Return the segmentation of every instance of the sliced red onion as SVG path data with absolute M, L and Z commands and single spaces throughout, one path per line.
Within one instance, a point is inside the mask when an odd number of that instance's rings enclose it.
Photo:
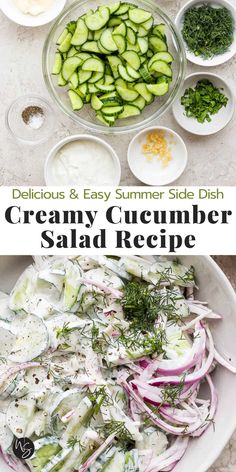
M 205 362 L 204 362 L 199 370 L 192 373 L 186 375 L 184 381 L 185 385 L 191 384 L 196 382 L 202 380 L 208 372 L 211 366 L 214 359 L 214 344 L 212 336 L 210 331 L 207 327 L 206 330 L 209 342 L 209 351 L 208 356 Z M 184 380 L 180 377 L 176 376 L 161 376 L 163 377 L 158 377 L 147 382 L 152 386 L 166 385 L 178 385 Z
M 194 340 L 193 345 L 190 351 L 186 355 L 179 359 L 172 360 L 164 359 L 160 360 L 156 360 L 147 366 L 139 378 L 143 380 L 151 377 L 153 374 L 155 372 L 162 375 L 180 375 L 195 366 L 199 360 L 201 360 L 205 350 L 206 340 L 206 336 L 205 329 L 200 326 L 195 332 Z
M 127 393 L 134 399 L 141 411 L 146 413 L 154 424 L 166 432 L 178 436 L 182 436 L 187 435 L 193 432 L 197 429 L 201 427 L 206 418 L 202 419 L 204 420 L 198 419 L 193 425 L 189 425 L 188 428 L 184 427 L 185 428 L 172 425 L 163 420 L 150 409 L 146 404 L 125 380 L 122 384 Z
M 18 472 L 28 472 L 28 468 L 25 467 L 22 462 L 18 460 L 14 457 L 9 454 L 4 453 L 0 448 L 0 454 L 2 457 L 4 461 L 13 471 Z
M 103 443 L 85 462 L 84 464 L 79 467 L 78 472 L 86 472 L 92 465 L 96 460 L 104 451 L 114 440 L 116 435 L 116 433 L 112 433 Z
M 7 379 L 21 371 L 27 369 L 35 367 L 41 367 L 42 365 L 41 363 L 37 362 L 25 362 L 27 363 L 22 363 L 11 367 L 1 374 L 0 379 L 0 383 L 4 383 Z
M 217 393 L 211 378 L 210 375 L 206 375 L 206 379 L 210 388 L 211 396 L 211 403 L 208 416 L 208 421 L 205 421 L 203 425 L 194 432 L 190 436 L 197 437 L 201 436 L 210 425 L 210 421 L 213 420 L 215 415 L 218 403 L 218 398 Z
M 123 297 L 123 293 L 122 292 L 118 290 L 108 286 L 101 282 L 96 281 L 92 279 L 86 278 L 82 278 L 81 277 L 80 282 L 86 285 L 91 285 L 101 290 L 103 292 L 112 295 L 113 297 L 118 299 Z
M 159 472 L 165 470 L 169 471 L 173 469 L 173 465 L 181 459 L 186 451 L 189 441 L 189 437 L 182 438 L 178 438 L 173 445 L 161 454 L 153 459 L 152 460 L 146 472 Z
M 155 406 L 163 405 L 163 392 L 164 388 L 160 388 L 156 387 L 144 382 L 142 382 L 138 379 L 136 379 L 131 381 L 131 385 L 137 390 L 139 394 L 144 400 L 151 404 Z M 182 391 L 178 397 L 178 402 L 181 402 L 191 397 L 193 393 L 198 386 L 198 381 L 189 386 L 184 386 Z M 165 403 L 166 407 L 169 404 Z

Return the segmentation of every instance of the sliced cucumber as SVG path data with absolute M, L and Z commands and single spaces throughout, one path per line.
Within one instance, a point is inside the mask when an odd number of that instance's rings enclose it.
M 55 55 L 55 56 L 52 72 L 53 75 L 57 75 L 61 72 L 62 66 L 62 57 L 60 52 L 57 52 Z
M 71 44 L 75 46 L 80 46 L 84 44 L 87 41 L 89 33 L 88 27 L 86 25 L 83 19 L 79 18 L 77 22 L 76 30 L 75 31 L 73 36 L 71 40 Z
M 93 72 L 92 75 L 88 81 L 88 83 L 94 84 L 95 83 L 99 81 L 103 78 L 103 73 L 99 72 Z
M 116 116 L 122 112 L 124 108 L 123 106 L 113 106 L 109 107 L 103 107 L 102 110 L 101 110 L 103 114 L 112 116 Z
M 130 7 L 128 3 L 122 3 L 115 13 L 115 15 L 123 15 L 127 13 Z
M 165 75 L 168 77 L 172 77 L 172 71 L 171 67 L 165 62 L 160 60 L 159 61 L 155 61 L 151 64 L 150 71 L 153 72 L 153 71 L 163 74 L 161 75 Z
M 67 54 L 67 58 L 71 57 L 75 55 L 77 55 L 78 51 L 73 45 L 69 50 Z
M 96 94 L 93 94 L 91 100 L 91 105 L 93 109 L 97 111 L 101 109 L 103 106 L 103 102 L 98 98 Z
M 107 6 L 108 10 L 109 8 L 110 15 L 114 14 L 119 8 L 120 6 L 120 2 L 118 2 L 108 5 Z
M 101 28 L 101 29 L 94 32 L 94 38 L 92 38 L 96 41 L 98 41 L 100 38 L 102 34 L 105 30 L 105 26 L 104 28 Z
M 98 42 L 94 40 L 92 41 L 88 41 L 83 44 L 81 49 L 84 51 L 90 51 L 88 52 L 98 53 L 99 55 L 100 51 L 98 46 Z
M 12 347 L 12 351 L 9 356 L 9 360 L 13 362 L 27 362 L 32 360 L 43 354 L 47 350 L 49 346 L 49 336 L 47 328 L 45 324 L 42 319 L 35 315 L 31 314 L 23 317 L 19 322 L 23 323 L 21 327 L 17 329 L 16 338 L 15 342 Z
M 152 99 L 152 94 L 148 91 L 147 86 L 147 84 L 143 83 L 139 83 L 135 85 L 134 88 L 145 100 L 145 101 L 149 103 Z
M 82 70 L 87 71 L 94 72 L 98 72 L 103 73 L 104 71 L 104 64 L 100 59 L 96 58 L 90 58 L 85 61 L 82 66 Z
M 67 84 L 67 82 L 62 75 L 61 71 L 58 76 L 58 80 L 57 82 L 58 86 L 63 87 Z
M 110 27 L 114 27 L 119 25 L 123 22 L 122 21 L 119 17 L 115 18 L 117 17 L 113 17 L 109 20 L 108 25 Z
M 147 31 L 148 31 L 152 28 L 153 24 L 153 17 L 152 17 L 146 21 L 142 24 L 142 27 Z
M 126 69 L 123 65 L 119 65 L 118 68 L 119 73 L 120 75 L 125 81 L 130 82 L 134 82 L 135 79 L 128 74 Z
M 129 27 L 127 29 L 127 39 L 130 44 L 135 45 L 136 43 L 136 35 L 134 31 Z
M 146 54 L 148 50 L 148 40 L 146 38 L 138 37 L 137 40 L 140 50 L 142 54 Z
M 110 17 L 110 13 L 109 8 L 105 7 L 100 7 L 95 13 L 89 14 L 86 15 L 85 20 L 86 26 L 92 31 L 100 30 L 100 29 L 104 27 L 107 22 L 108 22 Z
M 141 114 L 141 110 L 136 106 L 134 105 L 130 105 L 126 104 L 128 105 L 124 105 L 123 113 L 122 111 L 119 115 L 119 119 L 127 118 L 132 116 L 136 116 Z
M 167 47 L 166 42 L 159 38 L 155 36 L 151 36 L 149 39 L 149 42 L 151 46 L 154 50 L 156 52 L 165 52 L 167 51 Z
M 169 86 L 170 85 L 166 82 L 161 82 L 163 83 L 153 84 L 147 84 L 147 88 L 149 92 L 156 96 L 162 96 L 164 95 L 168 92 Z
M 70 78 L 70 82 L 69 82 L 72 88 L 75 89 L 79 86 L 79 80 L 78 75 L 75 71 Z
M 145 82 L 148 82 L 146 83 L 152 82 L 152 77 L 150 73 L 146 63 L 144 64 L 140 67 L 140 74 Z
M 68 94 L 69 96 L 73 111 L 79 111 L 83 106 L 83 102 L 80 96 L 73 90 L 69 90 Z
M 133 51 L 127 51 L 122 54 L 122 58 L 132 67 L 134 68 L 132 69 L 138 70 L 140 67 L 140 59 L 137 53 Z
M 117 91 L 123 100 L 127 102 L 132 102 L 137 99 L 139 94 L 136 90 L 132 90 L 130 89 L 117 86 Z
M 174 60 L 172 55 L 168 52 L 161 52 L 154 54 L 150 60 L 148 64 L 149 69 L 153 63 L 160 60 L 169 64 L 170 63 L 174 62 L 172 61 Z
M 108 56 L 107 58 L 112 71 L 113 75 L 115 79 L 119 77 L 118 66 L 123 64 L 120 58 L 116 56 Z
M 124 22 L 122 23 L 118 26 L 115 28 L 114 29 L 112 34 L 115 35 L 120 35 L 126 37 L 127 29 L 126 25 Z
M 57 454 L 61 451 L 61 447 L 58 443 L 58 439 L 50 436 L 38 440 L 34 442 L 35 452 L 32 458 L 28 459 L 26 462 L 32 471 L 37 472 L 42 472 L 43 467 Z
M 82 59 L 76 56 L 72 56 L 72 57 L 66 59 L 62 67 L 62 74 L 65 80 L 68 81 L 77 68 L 82 64 Z
M 155 34 L 159 33 L 163 38 L 165 38 L 166 26 L 165 24 L 158 24 L 160 25 L 156 25 L 153 29 L 153 33 Z
M 99 90 L 103 92 L 111 92 L 115 90 L 115 85 L 111 84 L 110 85 L 108 84 L 102 84 L 98 82 L 96 85 Z
M 18 438 L 23 437 L 27 437 L 27 427 L 30 421 L 33 417 L 35 412 L 36 406 L 35 400 L 28 398 L 22 398 L 20 399 L 14 400 L 9 404 L 6 415 L 6 422 L 8 426 L 14 435 Z
M 65 28 L 59 37 L 56 44 L 59 45 L 64 41 L 67 36 L 68 32 L 69 32 L 67 28 Z
M 132 102 L 132 103 L 135 107 L 136 106 L 142 111 L 146 105 L 146 102 L 142 96 L 138 96 L 139 97 Z
M 101 45 L 108 50 L 112 52 L 117 51 L 118 47 L 116 43 L 113 39 L 111 30 L 110 29 L 106 29 L 102 34 L 100 40 Z
M 126 70 L 129 76 L 135 79 L 136 80 L 140 78 L 140 73 L 129 65 L 127 65 Z
M 135 115 L 154 100 L 155 96 L 163 95 L 168 92 L 168 84 L 172 78 L 171 64 L 174 59 L 168 51 L 167 40 L 165 34 L 165 24 L 155 25 L 152 13 L 132 4 L 118 1 L 114 3 L 101 6 L 94 11 L 90 10 L 75 21 L 69 22 L 58 39 L 58 49 L 56 54 L 52 72 L 57 76 L 58 86 L 64 86 L 69 85 L 69 95 L 73 111 L 79 111 L 86 102 L 96 111 L 97 118 L 104 124 L 112 126 L 117 118 Z M 132 103 L 133 108 L 123 110 L 118 113 L 116 109 Z M 104 93 L 109 96 L 104 98 L 100 96 Z M 147 85 L 153 86 L 147 89 Z
M 78 73 L 78 77 L 79 83 L 80 85 L 88 81 L 92 76 L 92 72 L 88 71 L 83 71 L 85 70 L 80 69 Z
M 59 48 L 58 48 L 61 53 L 65 53 L 65 52 L 69 51 L 70 47 L 71 47 L 71 43 L 72 35 L 71 33 L 67 33 L 67 34 L 64 40 L 60 43 Z
M 126 49 L 126 39 L 121 35 L 113 35 L 113 39 L 117 47 L 120 54 L 122 54 Z
M 140 8 L 133 8 L 135 9 L 130 9 L 128 13 L 129 14 L 129 18 L 133 23 L 137 24 L 141 24 L 147 21 L 152 17 L 151 13 L 144 10 Z

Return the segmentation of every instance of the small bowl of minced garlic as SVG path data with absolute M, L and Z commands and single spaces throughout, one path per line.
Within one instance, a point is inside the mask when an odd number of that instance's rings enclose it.
M 147 185 L 157 186 L 160 185 L 167 185 L 179 178 L 184 171 L 187 164 L 188 155 L 186 146 L 182 138 L 177 133 L 170 129 L 165 127 L 155 126 L 143 130 L 136 135 L 129 144 L 128 153 L 128 163 L 131 170 L 135 177 Z

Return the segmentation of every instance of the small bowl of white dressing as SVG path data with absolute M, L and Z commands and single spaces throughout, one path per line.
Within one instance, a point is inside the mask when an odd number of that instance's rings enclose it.
M 74 135 L 63 139 L 52 148 L 46 160 L 44 170 L 44 176 L 46 185 L 57 186 L 114 186 L 119 185 L 121 176 L 121 167 L 119 159 L 117 155 L 111 146 L 103 140 L 97 137 L 88 135 Z

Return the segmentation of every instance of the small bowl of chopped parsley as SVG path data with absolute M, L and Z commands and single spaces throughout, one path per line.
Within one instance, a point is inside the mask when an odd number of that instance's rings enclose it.
M 187 57 L 189 61 L 198 65 L 205 66 L 217 66 L 227 61 L 233 57 L 236 52 L 236 8 L 226 0 L 191 0 L 179 11 L 175 22 L 178 29 L 181 33 L 185 44 Z
M 188 76 L 185 81 L 179 97 L 175 102 L 173 106 L 173 113 L 176 120 L 182 128 L 196 135 L 210 135 L 219 132 L 229 123 L 233 116 L 234 112 L 234 95 L 230 86 L 220 76 L 209 73 L 196 73 Z

